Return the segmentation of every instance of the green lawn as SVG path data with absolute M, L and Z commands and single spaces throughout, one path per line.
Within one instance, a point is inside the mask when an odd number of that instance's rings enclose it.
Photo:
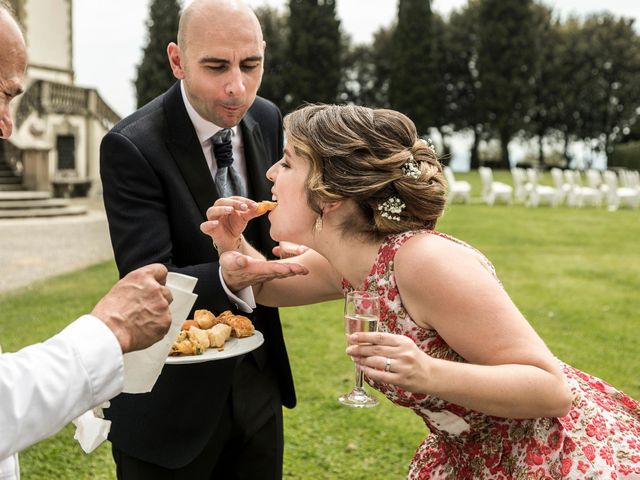
M 476 202 L 469 205 L 453 205 L 448 208 L 438 228 L 476 246 L 492 260 L 507 290 L 556 355 L 570 364 L 607 380 L 636 398 L 640 398 L 640 356 L 638 352 L 640 327 L 640 211 L 555 208 L 528 209 L 519 205 L 489 207 Z M 299 406 L 285 413 L 285 479 L 402 479 L 414 450 L 425 435 L 425 429 L 418 417 L 383 400 L 379 408 L 362 411 L 341 407 L 334 399 L 352 386 L 354 369 L 344 351 L 340 302 L 281 310 L 297 388 Z M 117 278 L 114 266 L 110 263 L 58 278 L 0 298 L 0 337 L 5 351 L 12 351 L 53 334 L 73 318 L 87 311 Z M 73 429 L 68 427 L 58 435 L 29 449 L 22 454 L 23 477 L 28 480 L 71 479 L 115 479 L 109 448 L 105 445 L 89 456 L 83 454 L 73 439 Z M 459 179 L 470 179 L 474 185 L 474 194 L 478 195 L 477 177 L 457 173 Z

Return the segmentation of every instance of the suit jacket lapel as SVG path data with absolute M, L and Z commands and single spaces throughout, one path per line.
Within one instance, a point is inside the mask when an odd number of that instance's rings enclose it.
M 257 201 L 271 199 L 271 182 L 266 178 L 265 173 L 271 166 L 270 160 L 265 148 L 260 127 L 251 114 L 250 109 L 243 119 L 240 124 L 242 131 L 244 148 L 245 160 L 247 168 L 247 179 L 251 198 Z M 270 224 L 265 214 L 257 219 L 249 222 L 245 236 L 254 243 L 264 244 L 264 239 L 269 239 Z M 261 252 L 270 256 L 270 246 L 265 245 L 260 245 L 268 250 Z
M 176 82 L 172 88 L 165 94 L 163 103 L 165 116 L 168 127 L 166 145 L 184 178 L 186 184 L 190 191 L 204 218 L 206 218 L 206 211 L 217 199 L 217 192 L 208 166 L 192 123 L 185 108 L 180 88 L 180 83 Z
M 271 198 L 271 183 L 265 178 L 265 173 L 271 165 L 263 142 L 261 129 L 258 124 L 252 116 L 249 110 L 240 124 L 242 131 L 244 148 L 245 160 L 247 168 L 247 179 L 252 198 L 258 201 Z

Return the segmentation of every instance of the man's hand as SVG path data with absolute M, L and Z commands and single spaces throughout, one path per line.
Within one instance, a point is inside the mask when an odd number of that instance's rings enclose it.
M 229 251 L 222 254 L 219 261 L 222 271 L 224 282 L 231 291 L 238 291 L 246 287 L 262 283 L 271 280 L 285 278 L 297 275 L 305 275 L 309 272 L 306 267 L 295 263 L 286 263 L 278 261 L 269 261 L 256 259 L 233 251 Z
M 167 274 L 167 268 L 160 264 L 152 264 L 131 272 L 114 285 L 110 292 L 101 299 L 94 308 L 91 314 L 104 322 L 113 332 L 121 346 L 123 353 L 143 349 L 160 340 L 167 332 L 171 323 L 171 316 L 169 308 L 172 298 L 170 290 L 165 286 Z

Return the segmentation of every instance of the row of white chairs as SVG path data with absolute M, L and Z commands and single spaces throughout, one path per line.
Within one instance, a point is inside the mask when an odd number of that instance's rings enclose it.
M 553 207 L 563 204 L 574 207 L 581 207 L 589 205 L 599 207 L 604 206 L 613 211 L 622 206 L 637 208 L 640 204 L 640 175 L 639 171 L 620 170 L 618 174 L 610 169 L 603 172 L 592 169 L 585 171 L 586 186 L 583 182 L 581 172 L 576 170 L 562 170 L 558 168 L 551 168 L 550 173 L 553 186 L 541 183 L 542 173 L 532 168 L 512 168 L 513 186 L 493 179 L 492 168 L 480 166 L 479 170 L 482 186 L 481 198 L 489 205 L 499 202 L 510 204 L 514 200 L 530 207 L 546 204 Z M 462 201 L 468 204 L 471 196 L 471 186 L 468 182 L 457 180 L 449 167 L 445 167 L 444 171 L 448 186 L 448 202 Z

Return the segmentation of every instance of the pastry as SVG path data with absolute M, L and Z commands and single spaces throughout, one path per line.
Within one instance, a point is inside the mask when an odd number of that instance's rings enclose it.
M 188 331 L 192 326 L 194 327 L 198 327 L 197 321 L 189 319 L 191 320 L 185 320 L 181 327 L 181 330 L 186 331 Z
M 218 323 L 217 318 L 210 311 L 205 309 L 204 309 L 194 311 L 194 319 L 198 327 L 204 330 L 208 329 Z
M 225 341 L 230 337 L 231 333 L 231 327 L 223 323 L 218 323 L 211 328 L 206 331 L 209 339 L 210 347 L 215 348 L 220 348 L 224 347 Z
M 188 331 L 188 338 L 194 343 L 198 343 L 203 347 L 203 351 L 210 346 L 209 337 L 206 331 L 202 329 L 194 327 L 191 327 Z
M 239 315 L 235 315 L 229 318 L 224 322 L 232 328 L 232 336 L 240 338 L 249 336 L 253 335 L 255 330 L 253 325 L 250 319 L 246 317 Z
M 272 210 L 276 208 L 277 204 L 276 202 L 270 201 L 262 201 L 257 203 L 256 213 L 257 213 L 261 214 Z

